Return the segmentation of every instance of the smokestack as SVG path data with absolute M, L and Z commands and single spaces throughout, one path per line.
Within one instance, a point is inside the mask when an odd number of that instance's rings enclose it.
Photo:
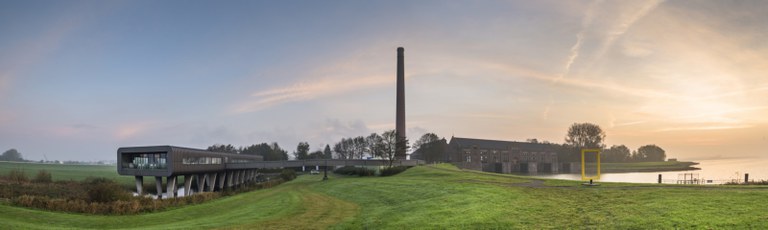
M 405 131 L 405 108 L 404 75 L 404 47 L 397 47 L 397 86 L 396 119 L 396 129 L 398 140 L 397 145 L 397 149 L 395 155 L 397 159 L 406 160 L 406 155 L 403 140 L 405 140 L 406 135 Z

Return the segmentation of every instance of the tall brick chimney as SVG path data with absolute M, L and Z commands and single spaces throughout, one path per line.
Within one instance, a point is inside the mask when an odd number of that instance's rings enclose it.
M 395 153 L 396 158 L 404 160 L 406 159 L 406 153 L 404 147 L 405 143 L 399 141 L 401 140 L 405 140 L 406 136 L 405 113 L 404 71 L 404 47 L 397 47 L 397 88 L 396 111 L 396 130 L 398 138 L 397 150 Z

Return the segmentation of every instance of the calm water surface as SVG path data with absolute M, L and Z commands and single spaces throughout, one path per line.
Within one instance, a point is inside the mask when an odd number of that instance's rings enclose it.
M 720 184 L 734 180 L 743 181 L 745 173 L 748 173 L 750 180 L 768 180 L 768 159 L 744 158 L 737 159 L 728 159 L 706 160 L 694 161 L 701 163 L 693 167 L 701 168 L 700 170 L 665 172 L 620 173 L 603 173 L 599 181 L 610 182 L 656 183 L 658 178 L 658 174 L 662 174 L 662 183 L 677 183 L 678 177 L 682 178 L 684 173 L 695 174 L 693 176 L 711 184 Z M 554 174 L 542 175 L 540 174 L 535 177 L 574 180 L 581 180 L 581 174 Z

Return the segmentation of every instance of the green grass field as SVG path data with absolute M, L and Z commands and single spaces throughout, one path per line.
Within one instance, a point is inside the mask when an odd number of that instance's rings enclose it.
M 89 177 L 102 177 L 112 179 L 124 184 L 133 184 L 133 177 L 122 176 L 118 175 L 116 166 L 98 165 L 75 165 L 53 164 L 28 163 L 8 162 L 0 162 L 0 174 L 5 175 L 11 170 L 16 169 L 22 170 L 29 178 L 33 178 L 40 170 L 46 170 L 52 174 L 52 178 L 54 181 L 65 180 L 74 180 L 79 181 Z
M 100 229 L 123 228 L 158 229 L 203 229 L 216 228 L 239 229 L 365 229 L 439 229 L 494 228 L 553 229 L 574 228 L 628 229 L 766 229 L 768 225 L 768 186 L 689 186 L 613 183 L 605 183 L 596 187 L 585 187 L 574 181 L 544 180 L 508 175 L 459 170 L 449 165 L 415 167 L 393 177 L 355 177 L 330 175 L 330 181 L 321 181 L 322 175 L 305 175 L 277 187 L 222 198 L 203 204 L 182 207 L 162 212 L 128 216 L 99 216 L 59 213 L 0 205 L 0 229 L 96 228 Z

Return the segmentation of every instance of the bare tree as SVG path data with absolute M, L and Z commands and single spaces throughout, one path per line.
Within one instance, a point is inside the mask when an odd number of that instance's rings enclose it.
M 359 136 L 352 139 L 352 149 L 354 153 L 355 158 L 359 159 L 363 159 L 365 154 L 367 151 L 367 145 L 365 137 L 361 136 Z
M 384 153 L 383 152 L 384 147 L 383 146 L 383 137 L 376 133 L 373 133 L 366 137 L 366 141 L 367 147 L 366 149 L 368 153 L 372 158 L 383 157 Z
M 336 158 L 339 159 L 351 159 L 355 156 L 353 156 L 354 152 L 352 150 L 352 139 L 342 138 L 342 140 L 334 145 L 333 149 L 336 154 Z
M 390 130 L 382 133 L 383 147 L 383 156 L 389 163 L 389 167 L 392 167 L 394 160 L 397 159 L 396 153 L 400 150 L 407 153 L 408 147 L 408 142 L 407 138 L 402 137 L 398 137 L 396 130 Z

